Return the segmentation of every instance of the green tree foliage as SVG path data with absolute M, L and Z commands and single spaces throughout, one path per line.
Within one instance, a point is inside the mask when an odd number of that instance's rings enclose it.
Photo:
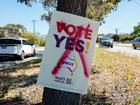
M 138 26 L 134 26 L 133 31 L 131 34 L 126 33 L 124 34 L 119 35 L 119 41 L 123 42 L 126 41 L 132 41 L 134 38 L 139 37 L 140 37 L 140 24 L 136 25 Z M 115 36 L 114 35 L 114 37 L 115 37 Z
M 33 42 L 37 42 L 37 37 L 33 35 L 35 34 L 28 32 L 24 32 L 22 33 L 21 33 L 20 37 L 26 38 L 27 39 Z
M 22 32 L 26 32 L 26 29 L 23 25 L 19 24 L 8 24 L 2 27 L 0 27 L 0 35 L 1 37 L 4 36 L 4 33 L 7 32 L 13 35 L 16 35 L 21 33 Z
M 131 34 L 128 34 L 128 33 L 120 35 L 120 40 L 121 42 L 128 41 L 132 41 L 134 38 L 139 37 L 140 37 L 140 24 L 136 25 L 138 26 L 134 26 L 133 31 Z
M 121 0 L 88 0 L 87 12 L 87 16 L 88 18 L 102 21 L 107 14 L 111 12 L 111 10 L 115 10 L 116 9 L 118 4 Z M 37 0 L 41 2 L 39 3 L 42 3 L 43 6 L 46 11 L 47 12 L 41 15 L 41 19 L 50 20 L 50 15 L 51 15 L 53 10 L 57 7 L 57 0 Z M 18 2 L 23 3 L 26 5 L 30 6 L 34 3 L 38 1 L 36 0 L 17 0 Z M 69 5 L 68 3 L 67 5 Z
M 120 41 L 122 42 L 126 41 L 130 41 L 131 39 L 130 40 L 131 35 L 127 33 L 120 35 Z
M 117 42 L 120 40 L 120 36 L 118 35 L 114 35 L 113 34 L 112 39 Z
M 35 43 L 39 46 L 45 46 L 46 40 L 47 42 L 46 38 L 41 37 L 37 36 L 34 36 L 34 34 L 29 32 L 24 32 L 22 33 L 21 33 L 20 37 L 22 37 L 27 39 L 34 43 Z
M 38 42 L 37 40 L 39 46 L 45 46 L 45 45 L 47 41 L 47 39 L 45 38 L 40 38 L 42 37 L 38 38 Z
M 124 34 L 119 36 L 120 38 L 121 43 L 122 42 L 127 41 L 132 41 L 134 38 L 139 37 L 140 37 L 140 34 Z
M 138 26 L 134 26 L 134 29 L 133 34 L 137 34 L 136 35 L 140 34 L 140 24 L 136 25 Z
M 35 43 L 40 46 L 44 46 L 46 42 L 46 38 L 41 37 L 37 36 L 34 36 L 34 34 L 30 32 L 27 32 L 25 27 L 23 25 L 19 24 L 8 24 L 2 27 L 0 27 L 0 37 L 4 37 L 4 35 L 5 31 L 12 34 L 13 37 L 14 35 L 17 36 L 16 32 L 17 33 L 21 33 L 17 35 L 19 35 L 19 36 L 27 39 L 33 42 L 34 43 Z
M 111 12 L 111 10 L 116 10 L 118 3 L 122 0 L 88 0 L 87 15 L 88 18 L 102 21 L 107 14 Z
M 2 27 L 0 27 L 0 37 L 3 37 L 4 35 L 4 28 Z
M 4 26 L 4 30 L 7 30 L 12 33 L 17 32 L 25 32 L 26 30 L 26 29 L 23 25 L 19 24 L 6 24 L 8 25 Z

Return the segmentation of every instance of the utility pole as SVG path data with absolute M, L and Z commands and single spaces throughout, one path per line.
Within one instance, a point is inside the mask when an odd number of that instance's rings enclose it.
M 34 36 L 36 35 L 35 24 L 37 21 L 36 20 L 32 20 L 33 24 L 33 28 Z
M 119 41 L 118 30 L 118 28 L 116 28 L 115 31 L 115 37 L 114 41 L 117 41 L 115 42 Z
M 115 34 L 118 35 L 118 28 L 115 29 Z

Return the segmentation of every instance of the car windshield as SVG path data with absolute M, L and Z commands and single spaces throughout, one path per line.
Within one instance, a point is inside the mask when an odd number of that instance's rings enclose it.
M 21 44 L 21 41 L 20 40 L 10 39 L 0 39 L 0 44 Z
M 136 42 L 140 42 L 140 37 L 136 38 L 132 41 Z
M 110 38 L 109 38 L 105 37 L 107 38 L 102 38 L 102 40 L 110 40 Z

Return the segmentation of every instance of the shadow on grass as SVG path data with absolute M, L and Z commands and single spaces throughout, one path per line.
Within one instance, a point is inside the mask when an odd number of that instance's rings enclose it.
M 83 95 L 82 98 L 82 100 L 81 103 L 82 101 L 81 105 L 112 105 L 112 100 L 104 94 L 99 95 L 88 93 L 87 95 Z
M 32 104 L 27 101 L 21 97 L 17 97 L 13 98 L 9 98 L 3 99 L 1 100 L 0 98 L 0 105 L 42 105 L 42 103 L 40 103 Z
M 37 74 L 33 74 L 35 75 L 26 76 L 28 75 L 21 75 L 16 77 L 12 77 L 9 75 L 1 75 L 0 78 L 0 98 L 2 98 L 7 94 L 8 90 L 16 89 L 17 88 L 21 88 L 28 87 L 34 84 L 36 84 L 37 78 Z
M 0 105 L 30 105 L 28 102 L 20 97 L 17 97 L 13 98 L 9 98 L 1 100 L 0 101 Z
M 3 85 L 8 85 L 4 87 L 6 88 L 3 88 L 3 92 L 4 90 L 6 95 L 6 92 L 10 89 L 15 89 L 19 87 L 25 88 L 23 87 L 28 87 L 36 83 L 37 79 L 37 75 L 36 74 L 34 75 L 28 76 L 18 77 L 2 76 L 0 79 L 1 79 L 3 83 L 6 83 Z M 89 93 L 86 95 L 84 95 L 82 96 L 82 100 L 80 105 L 111 105 L 112 102 L 111 101 L 107 96 L 103 94 L 102 95 L 98 95 Z M 18 97 L 15 98 L 2 100 L 0 100 L 0 105 L 41 105 L 41 103 L 35 104 L 30 104 L 25 100 L 24 100 L 20 97 L 16 98 Z
M 22 70 L 22 69 L 29 69 L 33 67 L 40 67 L 40 64 L 42 60 L 42 58 L 32 59 L 33 60 L 27 61 L 27 62 L 22 62 L 23 63 L 15 64 L 12 66 L 11 67 L 5 69 L 4 68 L 2 70 L 0 70 L 0 74 L 1 72 L 10 73 L 10 72 L 13 72 L 17 70 Z M 0 75 L 1 75 L 1 74 Z
M 91 69 L 90 74 L 96 74 L 100 73 L 100 72 L 96 66 L 94 65 Z
M 7 85 L 9 87 L 13 86 L 16 87 L 24 87 L 32 85 L 36 83 L 38 74 L 33 74 L 35 75 L 25 76 L 27 75 L 22 75 L 15 77 L 11 77 L 10 75 L 2 76 L 1 74 L 0 79 L 1 84 L 0 85 Z
M 39 75 L 35 74 L 34 75 L 28 76 L 24 76 L 23 80 L 21 80 L 21 85 L 18 87 L 23 87 L 21 88 L 25 87 L 30 86 L 34 84 L 36 84 L 37 80 L 37 76 Z
M 25 100 L 20 97 L 16 97 L 18 98 L 12 98 L 1 100 L 0 101 L 0 105 L 42 105 L 42 103 L 32 104 L 31 104 Z
M 109 100 L 108 102 L 108 98 L 106 96 L 102 95 L 95 95 L 90 94 L 82 96 L 82 100 L 80 105 L 111 105 L 112 104 Z M 15 97 L 17 98 L 11 98 L 0 100 L 0 105 L 42 105 L 42 103 L 31 104 L 25 100 L 20 97 Z
M 13 89 L 19 88 L 20 87 L 25 88 L 23 87 L 28 87 L 36 83 L 37 79 L 37 74 L 33 74 L 35 75 L 29 75 L 31 76 L 24 75 L 16 77 L 11 77 L 10 75 L 6 76 L 5 75 L 1 76 L 0 77 L 0 83 L 4 83 L 3 84 L 3 86 L 0 84 L 1 89 L 0 90 L 1 91 L 6 93 L 3 94 L 6 94 L 8 90 Z M 109 99 L 106 95 L 103 94 L 99 95 L 88 93 L 87 95 L 83 95 L 82 98 L 81 104 L 79 105 L 111 105 L 112 101 L 110 100 Z M 11 98 L 0 100 L 0 105 L 41 105 L 41 103 L 35 104 L 28 104 L 30 103 L 26 101 L 28 100 L 23 100 L 22 97 L 14 97 L 16 98 Z

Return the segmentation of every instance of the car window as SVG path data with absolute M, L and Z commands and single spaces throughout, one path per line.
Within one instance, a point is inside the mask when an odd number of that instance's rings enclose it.
M 0 44 L 21 44 L 21 41 L 20 40 L 12 39 L 0 39 Z
M 140 38 L 139 37 L 138 42 L 140 42 Z
M 135 37 L 134 42 L 140 42 L 140 38 L 136 38 Z
M 110 40 L 110 38 L 109 38 L 105 37 L 107 38 L 102 38 L 102 40 Z
M 26 45 L 31 45 L 29 41 L 25 40 L 22 40 L 23 44 Z

